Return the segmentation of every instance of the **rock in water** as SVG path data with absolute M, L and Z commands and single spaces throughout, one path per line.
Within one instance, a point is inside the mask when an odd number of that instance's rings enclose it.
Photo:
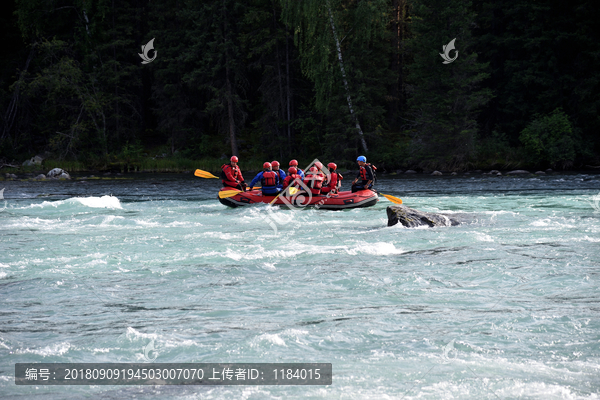
M 48 178 L 63 179 L 71 179 L 70 175 L 65 171 L 60 168 L 54 168 L 46 174 Z
M 427 226 L 431 227 L 442 226 L 452 226 L 459 225 L 459 221 L 440 214 L 422 212 L 408 207 L 404 205 L 393 205 L 387 207 L 388 222 L 388 226 L 396 225 L 399 221 L 404 226 L 409 228 L 421 226 Z

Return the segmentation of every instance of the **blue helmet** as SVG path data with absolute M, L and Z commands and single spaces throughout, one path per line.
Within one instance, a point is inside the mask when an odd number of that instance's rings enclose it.
M 357 162 L 358 161 L 366 162 L 367 160 L 365 156 L 360 156 L 357 158 Z

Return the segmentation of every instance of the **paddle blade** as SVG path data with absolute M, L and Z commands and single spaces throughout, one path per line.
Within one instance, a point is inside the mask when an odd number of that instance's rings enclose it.
M 194 174 L 196 176 L 203 178 L 211 178 L 220 179 L 216 176 L 215 176 L 209 172 L 198 169 L 197 169 Z
M 382 194 L 384 193 L 378 193 L 380 194 L 390 201 L 396 204 L 402 204 L 403 202 L 401 199 L 390 195 Z
M 225 191 L 220 191 L 219 194 L 219 198 L 225 198 L 232 197 L 238 194 L 239 193 L 241 193 L 241 191 L 237 190 L 227 190 Z

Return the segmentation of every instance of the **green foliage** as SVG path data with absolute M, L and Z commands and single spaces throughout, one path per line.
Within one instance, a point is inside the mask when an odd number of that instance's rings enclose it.
M 49 150 L 58 162 L 82 163 L 94 169 L 130 165 L 135 169 L 171 170 L 181 167 L 192 168 L 194 160 L 215 160 L 209 167 L 219 169 L 222 156 L 235 152 L 250 166 L 274 159 L 327 159 L 352 168 L 357 155 L 363 152 L 362 138 L 369 144 L 368 158 L 386 169 L 410 167 L 457 169 L 469 165 L 507 167 L 527 163 L 572 167 L 596 163 L 600 148 L 600 72 L 596 69 L 600 61 L 600 8 L 588 0 L 559 1 L 555 0 L 301 0 L 167 0 L 159 2 L 92 0 L 55 1 L 19 0 L 0 4 L 0 29 L 5 40 L 0 68 L 0 159 L 18 162 Z M 153 37 L 158 57 L 151 64 L 141 64 L 137 52 Z M 455 37 L 459 58 L 451 64 L 442 64 L 441 47 Z M 160 147 L 169 156 L 153 160 L 139 152 Z
M 576 155 L 576 141 L 574 137 L 573 128 L 568 117 L 561 109 L 557 108 L 551 113 L 547 115 L 542 115 L 536 114 L 526 128 L 521 131 L 520 140 L 527 150 L 529 154 L 533 156 L 535 161 L 547 163 L 555 166 L 566 167 L 570 167 L 575 159 Z
M 454 169 L 463 165 L 474 155 L 478 112 L 492 97 L 490 90 L 481 87 L 482 81 L 488 77 L 486 70 L 488 66 L 477 61 L 477 54 L 473 48 L 474 42 L 470 29 L 475 17 L 469 0 L 414 0 L 412 4 L 413 21 L 412 26 L 413 37 L 407 42 L 414 61 L 407 68 L 407 91 L 409 95 L 408 127 L 414 132 L 411 147 L 411 162 L 419 162 L 423 167 L 432 168 Z M 460 56 L 452 63 L 444 65 L 439 54 L 442 48 L 455 37 L 455 44 Z

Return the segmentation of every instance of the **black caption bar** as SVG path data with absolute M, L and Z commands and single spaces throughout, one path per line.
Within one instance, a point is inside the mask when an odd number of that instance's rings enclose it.
M 15 385 L 22 385 L 332 385 L 332 363 L 327 363 L 15 363 Z

